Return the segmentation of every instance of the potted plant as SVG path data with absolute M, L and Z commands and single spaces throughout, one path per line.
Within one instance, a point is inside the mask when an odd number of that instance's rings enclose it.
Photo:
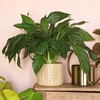
M 96 42 L 93 46 L 93 49 L 92 49 L 97 55 L 97 59 L 95 65 L 95 66 L 99 66 L 98 65 L 100 62 L 100 42 Z M 100 35 L 100 29 L 96 29 L 92 32 L 95 34 Z
M 70 22 L 72 19 L 70 18 L 70 14 L 58 11 L 53 11 L 55 12 L 51 12 L 47 17 L 46 15 L 42 18 L 41 19 L 39 23 L 37 23 L 30 18 L 30 17 L 25 15 L 21 15 L 22 21 L 22 23 L 15 24 L 14 26 L 20 29 L 24 29 L 26 33 L 24 34 L 19 34 L 8 39 L 8 40 L 5 46 L 2 51 L 3 55 L 4 53 L 6 57 L 8 57 L 10 63 L 13 58 L 16 61 L 18 66 L 21 67 L 20 60 L 20 54 L 22 49 L 26 50 L 25 51 L 23 59 L 24 58 L 27 58 L 25 57 L 30 56 L 32 63 L 33 69 L 36 75 L 38 75 L 40 71 L 43 67 L 43 65 L 48 64 L 54 64 L 57 60 L 58 56 L 60 56 L 65 59 L 66 59 L 68 51 L 70 51 L 70 47 L 72 47 L 75 53 L 79 60 L 82 70 L 86 73 L 88 73 L 90 64 L 89 61 L 87 52 L 89 53 L 90 57 L 94 60 L 96 60 L 96 56 L 94 52 L 85 45 L 84 41 L 90 41 L 95 39 L 88 33 L 88 32 L 83 29 L 78 27 L 78 25 L 81 25 L 87 22 L 83 21 L 77 23 L 74 23 L 70 24 Z M 50 72 L 48 79 L 50 79 L 53 77 Z M 42 81 L 41 75 L 40 77 L 41 73 L 39 76 Z M 58 76 L 60 73 L 62 74 L 59 69 L 59 73 Z M 33 52 L 34 56 L 31 55 Z M 48 72 L 43 72 L 46 73 Z M 62 79 L 57 79 L 60 80 Z M 58 80 L 53 80 L 56 81 Z M 59 86 L 61 83 L 60 81 L 60 83 Z M 58 66 L 57 68 L 59 68 Z M 57 83 L 56 85 L 58 85 Z

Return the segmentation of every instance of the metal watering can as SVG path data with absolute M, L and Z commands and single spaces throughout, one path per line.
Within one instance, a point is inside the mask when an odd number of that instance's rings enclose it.
M 73 51 L 72 51 L 69 56 L 68 59 L 67 66 L 69 74 L 72 79 L 72 85 L 83 86 L 89 86 L 94 85 L 100 80 L 100 76 L 95 82 L 95 69 L 98 68 L 94 65 L 90 65 L 89 72 L 88 74 L 84 73 L 82 69 L 81 69 L 79 64 L 75 64 L 71 66 L 70 65 L 70 60 L 71 56 L 73 53 Z

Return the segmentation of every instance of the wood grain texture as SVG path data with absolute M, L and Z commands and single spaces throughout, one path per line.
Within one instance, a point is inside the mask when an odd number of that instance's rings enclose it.
M 46 92 L 41 91 L 42 96 L 42 100 L 46 100 Z
M 37 84 L 44 86 L 58 86 L 63 84 L 63 67 L 61 63 L 57 64 L 44 64 L 40 71 L 38 72 L 37 77 Z
M 46 92 L 46 100 L 100 100 L 100 93 L 91 93 L 93 94 L 89 93 L 85 93 L 73 92 Z
M 64 84 L 61 86 L 55 86 L 57 87 L 53 86 L 48 87 L 46 86 L 40 86 L 36 84 L 35 85 L 35 90 L 38 91 L 44 92 L 46 94 L 43 94 L 43 98 L 44 96 L 43 100 L 100 100 L 100 84 L 97 84 L 93 86 L 83 86 L 85 87 L 80 86 L 76 86 L 69 84 Z
M 61 92 L 66 91 L 64 92 L 71 91 L 88 91 L 92 92 L 92 91 L 96 92 L 100 92 L 100 83 L 93 86 L 76 86 L 66 83 L 68 84 L 64 84 L 60 86 L 48 86 L 50 87 L 46 86 L 41 86 L 36 84 L 35 87 L 36 90 L 38 90 L 42 91 L 40 90 L 45 91 L 52 91 L 50 92 L 54 91 L 59 92 L 60 91 Z

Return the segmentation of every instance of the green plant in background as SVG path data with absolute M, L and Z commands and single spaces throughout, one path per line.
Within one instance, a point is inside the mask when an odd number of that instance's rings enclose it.
M 100 35 L 100 29 L 95 29 L 93 32 L 94 34 L 99 35 Z
M 10 82 L 6 81 L 6 79 L 4 77 L 0 76 L 0 100 L 20 100 L 16 92 L 12 90 L 12 86 Z
M 93 47 L 93 51 L 97 54 L 97 59 L 95 64 L 97 67 L 100 62 L 100 42 L 96 42 Z M 94 34 L 99 35 L 100 35 L 100 29 L 95 29 L 93 32 Z
M 28 90 L 22 91 L 22 92 L 18 94 L 13 90 L 12 91 L 12 86 L 10 82 L 7 81 L 4 77 L 0 76 L 0 100 L 42 100 L 42 95 L 38 92 L 32 90 L 32 88 L 26 89 Z
M 38 72 L 41 68 L 44 63 L 55 63 L 59 55 L 65 59 L 66 59 L 68 51 L 70 51 L 70 47 L 72 47 L 74 51 L 74 52 L 78 58 L 82 69 L 85 73 L 88 73 L 89 68 L 90 64 L 87 52 L 89 53 L 90 57 L 94 60 L 96 60 L 96 56 L 94 52 L 85 45 L 84 41 L 90 41 L 95 39 L 88 33 L 88 32 L 83 29 L 78 27 L 78 25 L 81 25 L 87 22 L 83 21 L 77 23 L 74 23 L 70 24 L 70 22 L 72 19 L 70 18 L 70 14 L 58 11 L 54 11 L 56 12 L 51 12 L 47 17 L 46 15 L 42 18 L 41 19 L 39 23 L 35 23 L 30 17 L 25 15 L 21 15 L 22 21 L 22 23 L 15 24 L 14 26 L 20 29 L 21 29 L 25 30 L 25 34 L 19 34 L 8 39 L 8 40 L 5 46 L 2 51 L 3 55 L 4 53 L 6 57 L 8 57 L 10 63 L 13 58 L 15 62 L 16 61 L 18 66 L 21 67 L 20 61 L 21 62 L 20 54 L 22 49 L 26 50 L 25 51 L 24 56 L 22 57 L 23 59 L 27 57 L 29 55 L 32 60 L 33 69 L 36 75 Z M 34 56 L 30 54 L 35 54 Z
M 30 88 L 20 93 L 19 94 L 20 100 L 42 100 L 42 95 L 38 92 L 32 92 L 34 91 Z

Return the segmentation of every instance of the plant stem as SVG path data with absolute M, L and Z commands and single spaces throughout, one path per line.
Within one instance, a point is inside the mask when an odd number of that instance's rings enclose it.
M 60 32 L 59 32 L 56 38 L 57 41 L 60 35 Z
M 51 63 L 52 62 L 50 58 L 50 54 L 48 50 L 47 53 L 48 63 Z

